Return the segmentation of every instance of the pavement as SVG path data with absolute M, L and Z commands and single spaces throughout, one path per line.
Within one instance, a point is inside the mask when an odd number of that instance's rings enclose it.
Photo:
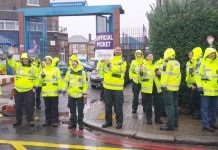
M 178 128 L 174 131 L 160 131 L 160 125 L 154 123 L 154 119 L 152 125 L 147 125 L 146 117 L 142 109 L 141 104 L 138 109 L 137 114 L 132 114 L 131 104 L 132 96 L 131 86 L 130 84 L 125 87 L 124 94 L 124 103 L 123 108 L 124 116 L 123 129 L 115 129 L 115 113 L 113 116 L 113 126 L 106 128 L 102 128 L 102 124 L 104 123 L 104 119 L 105 107 L 103 102 L 97 101 L 91 105 L 88 109 L 85 109 L 84 120 L 85 125 L 95 129 L 107 132 L 134 138 L 154 141 L 161 142 L 179 143 L 194 144 L 218 145 L 218 130 L 212 132 L 202 131 L 201 121 L 192 119 L 191 115 L 185 115 L 184 113 L 180 113 Z M 166 123 L 166 117 L 161 119 Z M 217 119 L 218 121 L 218 116 Z
M 89 127 L 94 129 L 111 133 L 124 136 L 125 137 L 132 137 L 138 139 L 148 140 L 153 141 L 162 142 L 179 143 L 213 145 L 218 146 L 218 129 L 214 132 L 201 131 L 201 121 L 192 119 L 191 115 L 185 115 L 184 113 L 180 113 L 178 128 L 174 131 L 160 131 L 160 125 L 154 123 L 154 119 L 152 125 L 147 125 L 146 117 L 140 104 L 136 114 L 132 114 L 131 104 L 132 98 L 131 84 L 127 84 L 124 91 L 124 103 L 123 107 L 124 115 L 123 129 L 115 129 L 115 113 L 113 116 L 113 126 L 106 128 L 102 128 L 102 124 L 104 123 L 104 118 L 105 108 L 104 103 L 99 100 L 100 91 L 96 89 L 89 89 L 88 96 L 88 102 L 85 106 L 84 113 L 84 121 L 85 125 Z M 60 122 L 67 123 L 69 119 L 69 110 L 67 107 L 67 96 L 60 95 L 61 102 L 59 108 L 60 118 Z M 9 92 L 13 85 L 12 84 L 6 84 L 2 85 L 3 92 L 3 96 L 0 97 L 0 106 L 7 103 L 10 101 L 8 97 L 9 96 Z M 166 117 L 161 119 L 166 123 Z

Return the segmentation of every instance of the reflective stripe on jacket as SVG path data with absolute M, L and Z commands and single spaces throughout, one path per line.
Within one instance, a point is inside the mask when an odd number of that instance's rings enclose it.
M 155 73 L 155 70 L 159 68 L 154 64 L 151 63 L 153 62 L 145 61 L 144 62 L 141 67 L 143 68 L 142 74 L 141 72 L 140 74 L 141 90 L 142 93 L 150 93 L 150 95 L 153 91 L 153 84 L 155 84 L 158 93 L 162 92 L 161 89 L 161 85 L 160 78 L 157 77 Z
M 44 68 L 43 67 L 43 71 L 45 75 L 44 79 L 43 77 L 42 79 L 40 75 L 39 78 L 41 78 L 42 88 L 42 92 L 41 92 L 43 97 L 52 97 L 57 96 L 59 95 L 58 90 L 61 90 L 62 86 L 62 80 L 61 76 L 60 69 L 55 67 L 53 65 L 47 66 Z
M 104 74 L 104 78 L 103 85 L 105 89 L 118 90 L 123 90 L 124 82 L 124 77 L 126 70 L 127 63 L 126 62 L 122 57 L 122 55 L 120 56 L 114 56 L 114 57 L 110 62 L 106 64 L 106 68 L 107 68 Z
M 167 88 L 167 90 L 172 91 L 178 91 L 179 89 L 179 87 L 181 80 L 180 63 L 176 60 L 173 58 L 169 58 L 171 59 L 165 60 L 165 66 L 164 64 L 163 70 L 161 74 L 161 86 Z
M 19 92 L 26 92 L 32 90 L 34 86 L 38 86 L 38 72 L 34 65 L 24 66 L 23 66 L 21 62 L 15 62 L 12 57 L 12 59 L 8 59 L 8 64 L 14 69 L 15 73 L 14 88 Z
M 87 79 L 86 72 L 82 70 L 82 68 L 76 71 L 71 70 L 73 69 L 67 71 L 63 84 L 63 90 L 68 91 L 68 93 L 71 97 L 75 98 L 79 98 L 83 96 L 83 94 L 87 94 L 88 88 L 88 84 Z

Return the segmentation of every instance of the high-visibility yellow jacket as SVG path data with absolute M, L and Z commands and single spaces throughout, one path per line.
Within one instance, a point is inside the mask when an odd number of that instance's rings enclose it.
M 105 61 L 103 60 L 99 60 L 96 67 L 96 71 L 98 72 L 99 76 L 103 78 L 104 77 L 104 73 Z
M 163 66 L 163 70 L 161 74 L 161 86 L 165 88 L 169 91 L 177 91 L 179 90 L 179 86 L 181 81 L 181 79 L 180 64 L 173 56 L 171 57 L 166 60 L 165 61 Z
M 190 59 L 186 64 L 186 76 L 185 80 L 187 84 L 187 85 L 189 88 L 192 87 L 192 86 L 195 82 L 195 75 L 194 77 L 195 72 L 195 68 L 196 66 L 194 61 L 193 63 Z
M 135 53 L 135 60 L 132 60 L 129 71 L 129 77 L 132 81 L 133 80 L 134 83 L 138 84 L 139 82 L 139 68 L 143 62 L 144 57 L 142 51 L 140 50 L 136 50 Z M 142 57 L 140 58 L 141 59 L 137 58 L 136 53 L 141 53 L 142 55 Z
M 159 71 L 159 68 L 154 64 L 150 61 L 144 60 L 143 64 L 141 65 L 142 69 L 142 72 L 138 73 L 140 74 L 141 92 L 143 93 L 147 93 L 152 94 L 153 90 L 153 84 L 155 83 L 156 88 L 158 93 L 162 92 L 161 90 L 161 86 L 160 77 L 156 76 L 155 72 L 157 68 Z
M 196 75 L 198 72 L 202 59 L 202 49 L 199 47 L 197 47 L 192 50 L 193 55 L 192 59 L 187 62 L 186 65 L 186 80 L 185 78 L 188 87 L 192 87 L 192 85 L 196 85 Z
M 26 92 L 32 90 L 34 86 L 38 87 L 38 75 L 39 75 L 36 67 L 30 63 L 29 64 L 28 66 L 25 66 L 21 63 L 23 62 L 15 62 L 13 58 L 9 59 L 8 60 L 8 64 L 14 69 L 15 73 L 14 88 L 19 92 Z
M 202 87 L 203 88 L 204 96 L 218 96 L 218 60 L 216 50 L 212 48 L 207 48 L 205 52 L 204 57 L 200 66 L 199 71 L 199 72 L 196 77 L 196 80 L 198 88 Z M 210 53 L 215 52 L 216 54 L 216 58 L 217 59 L 213 60 L 207 57 Z
M 40 62 L 38 63 L 34 62 L 31 64 L 35 65 L 35 66 L 37 70 L 39 75 L 42 71 L 42 66 Z M 38 85 L 39 88 L 40 86 L 41 88 L 42 84 L 40 81 L 42 80 L 39 80 Z
M 45 77 L 43 79 L 40 74 L 39 78 L 41 79 L 42 87 L 42 92 L 41 92 L 43 97 L 52 97 L 59 96 L 58 90 L 60 90 L 61 92 L 62 86 L 62 81 L 61 76 L 60 69 L 51 64 L 50 66 L 45 65 L 45 66 L 42 71 L 41 74 L 45 73 Z
M 87 94 L 88 89 L 88 85 L 86 73 L 87 72 L 83 71 L 83 68 L 81 64 L 79 64 L 79 65 L 75 70 L 72 66 L 70 70 L 68 70 L 65 76 L 62 89 L 68 92 L 69 95 L 74 98 L 80 98 L 84 95 L 82 94 Z
M 104 71 L 104 78 L 103 85 L 105 89 L 116 90 L 123 90 L 124 82 L 124 77 L 126 70 L 127 63 L 126 62 L 122 57 L 122 55 L 118 56 L 114 56 L 114 58 L 113 59 L 108 62 L 110 63 L 105 63 L 106 65 Z

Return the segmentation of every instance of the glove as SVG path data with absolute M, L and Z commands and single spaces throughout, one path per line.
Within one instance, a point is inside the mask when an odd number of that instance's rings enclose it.
M 160 72 L 158 68 L 156 70 L 155 68 L 155 73 L 156 77 L 160 77 L 161 73 L 160 75 Z
M 163 91 L 166 91 L 167 89 L 167 87 L 161 87 L 162 92 Z
M 109 63 L 108 62 L 107 67 L 110 68 L 111 64 Z
M 7 54 L 7 58 L 10 59 L 11 59 L 13 55 L 8 53 Z
M 204 95 L 204 92 L 202 87 L 200 87 L 198 88 L 198 92 L 200 95 Z
M 45 78 L 45 74 L 43 72 L 41 75 L 42 78 Z
M 58 94 L 61 94 L 63 92 L 60 90 L 58 90 Z
M 35 93 L 37 89 L 37 87 L 35 85 L 33 88 L 33 93 Z
M 88 95 L 84 94 L 83 95 L 84 104 L 88 103 L 87 102 L 87 96 Z
M 65 95 L 66 93 L 65 89 L 64 91 L 63 89 L 62 94 Z

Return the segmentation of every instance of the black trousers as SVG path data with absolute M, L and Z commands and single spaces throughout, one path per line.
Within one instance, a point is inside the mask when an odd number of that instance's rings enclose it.
M 133 98 L 132 105 L 132 110 L 137 110 L 139 103 L 139 94 L 141 90 L 141 84 L 137 84 L 133 82 L 132 85 Z M 145 113 L 145 109 L 143 104 L 143 109 Z
M 36 91 L 36 92 L 35 104 L 36 108 L 39 108 L 41 104 L 41 99 L 40 99 L 42 87 L 38 87 Z
M 34 107 L 34 94 L 32 90 L 25 92 L 18 92 L 16 89 L 15 92 L 15 101 L 16 117 L 16 121 L 18 122 L 22 122 L 23 107 L 24 109 L 25 107 L 26 114 L 26 118 L 28 122 L 33 121 Z
M 44 97 L 45 109 L 45 115 L 46 123 L 50 124 L 53 123 L 58 123 L 59 121 L 59 116 L 58 105 L 59 103 L 58 98 L 60 97 L 56 96 L 54 97 Z
M 105 109 L 105 116 L 106 122 L 111 123 L 112 123 L 112 108 L 114 104 L 114 107 L 116 115 L 116 124 L 118 125 L 122 125 L 123 121 L 123 105 L 124 99 L 123 94 L 123 90 L 113 90 L 105 89 L 104 92 Z
M 78 122 L 78 125 L 81 127 L 83 127 L 83 121 L 84 115 L 83 111 L 84 107 L 84 101 L 82 97 L 81 98 L 77 98 L 69 97 L 68 106 L 70 109 L 70 114 L 71 114 L 69 122 L 70 125 L 76 126 Z

